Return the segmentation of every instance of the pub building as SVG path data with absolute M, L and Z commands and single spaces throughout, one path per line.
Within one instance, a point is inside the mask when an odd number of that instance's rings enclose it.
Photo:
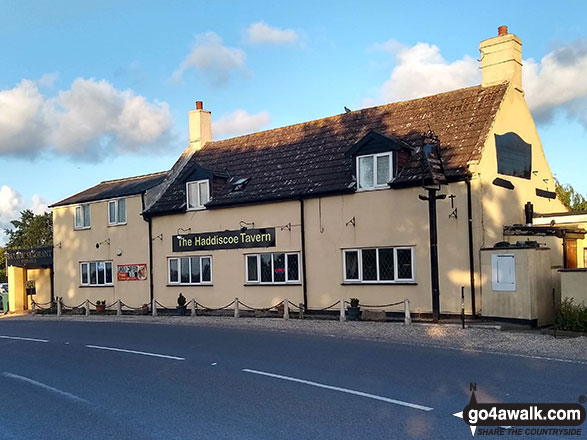
M 527 307 L 529 295 L 537 295 L 526 282 L 528 267 L 541 273 L 544 290 L 559 289 L 556 270 L 565 265 L 562 242 L 574 242 L 575 258 L 584 251 L 581 230 L 540 235 L 541 245 L 533 246 L 515 243 L 533 238 L 534 231 L 519 229 L 507 235 L 508 228 L 531 223 L 534 216 L 566 211 L 554 194 L 555 184 L 522 91 L 521 40 L 501 26 L 498 35 L 480 43 L 482 84 L 418 99 L 347 112 L 330 117 L 218 141 L 212 139 L 211 115 L 200 100 L 189 114 L 190 142 L 170 171 L 103 182 L 53 205 L 55 293 L 67 304 L 104 300 L 139 307 L 154 300 L 174 308 L 179 294 L 212 308 L 226 305 L 236 298 L 253 307 L 270 307 L 285 298 L 310 310 L 325 307 L 340 299 L 359 298 L 362 304 L 381 305 L 409 299 L 412 311 L 434 317 L 461 313 L 461 287 L 466 288 L 465 307 L 467 315 L 508 318 L 542 324 L 547 314 Z M 515 245 L 507 248 L 493 246 L 504 241 Z

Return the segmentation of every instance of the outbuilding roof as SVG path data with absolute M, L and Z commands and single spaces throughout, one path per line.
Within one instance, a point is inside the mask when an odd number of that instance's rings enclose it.
M 158 172 L 145 175 L 105 181 L 51 205 L 50 207 L 55 207 L 89 202 L 103 200 L 140 194 L 162 182 L 168 172 Z
M 468 177 L 468 162 L 479 159 L 487 136 L 507 89 L 507 83 L 487 87 L 475 86 L 413 100 L 395 103 L 354 111 L 326 118 L 219 141 L 208 142 L 198 152 L 186 149 L 170 173 L 164 188 L 147 210 L 147 214 L 155 215 L 185 210 L 185 182 L 197 165 L 211 171 L 237 178 L 249 178 L 246 184 L 236 192 L 228 181 L 214 191 L 212 200 L 206 204 L 208 208 L 302 198 L 355 191 L 354 159 L 345 154 L 369 132 L 375 132 L 400 142 L 412 150 L 401 170 L 391 184 L 396 187 L 420 185 L 433 174 L 442 169 L 447 182 Z M 438 141 L 433 160 L 436 164 L 432 169 L 430 163 L 422 160 L 422 148 L 431 132 Z

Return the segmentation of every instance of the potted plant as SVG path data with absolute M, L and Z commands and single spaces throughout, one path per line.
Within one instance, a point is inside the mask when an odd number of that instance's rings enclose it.
M 145 303 L 141 307 L 140 314 L 144 315 L 148 315 L 149 313 L 149 305 Z
M 186 313 L 186 299 L 180 291 L 177 301 L 177 305 L 178 304 L 177 308 L 179 315 L 184 316 Z
M 96 313 L 101 314 L 105 313 L 106 307 L 106 301 L 104 300 L 97 300 L 96 303 Z
M 359 298 L 350 298 L 350 305 L 347 309 L 348 315 L 348 319 L 351 320 L 359 320 L 360 316 Z

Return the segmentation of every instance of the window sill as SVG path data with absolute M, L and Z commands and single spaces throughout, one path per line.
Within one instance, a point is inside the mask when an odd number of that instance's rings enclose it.
M 126 221 L 125 223 L 109 223 L 108 226 L 109 227 L 123 226 L 127 225 Z
M 91 229 L 91 226 L 87 226 L 89 227 L 74 227 L 74 231 L 78 231 L 87 230 Z
M 211 287 L 214 285 L 211 283 L 207 283 L 203 284 L 167 284 L 166 287 Z
M 384 186 L 379 186 L 371 188 L 357 188 L 356 193 L 361 192 L 366 192 L 383 190 L 390 189 L 389 185 L 387 184 Z
M 351 281 L 346 281 L 340 284 L 343 285 L 350 285 L 357 286 L 355 285 L 367 286 L 390 285 L 400 285 L 404 286 L 408 285 L 413 286 L 417 285 L 418 283 L 414 281 L 389 282 L 371 282 Z
M 300 286 L 303 284 L 300 282 L 290 282 L 288 283 L 244 283 L 243 285 L 246 287 L 257 286 L 262 287 L 266 287 L 287 286 Z
M 186 211 L 201 211 L 206 209 L 206 207 L 204 206 L 200 207 L 190 208 L 186 208 Z
M 80 285 L 79 288 L 113 288 L 114 286 L 114 284 L 107 284 L 103 285 Z

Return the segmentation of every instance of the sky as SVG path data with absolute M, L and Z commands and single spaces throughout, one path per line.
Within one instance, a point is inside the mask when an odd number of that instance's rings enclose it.
M 436 1 L 250 1 L 61 1 L 0 0 L 0 232 L 25 208 L 41 214 L 50 204 L 103 181 L 169 169 L 188 144 L 188 113 L 199 99 L 212 114 L 214 140 L 343 113 L 344 106 L 354 109 L 429 95 L 480 83 L 478 42 L 496 36 L 498 26 L 505 25 L 523 41 L 523 85 L 551 170 L 560 181 L 587 195 L 587 95 L 587 4 L 584 0 L 551 2 L 521 1 Z

